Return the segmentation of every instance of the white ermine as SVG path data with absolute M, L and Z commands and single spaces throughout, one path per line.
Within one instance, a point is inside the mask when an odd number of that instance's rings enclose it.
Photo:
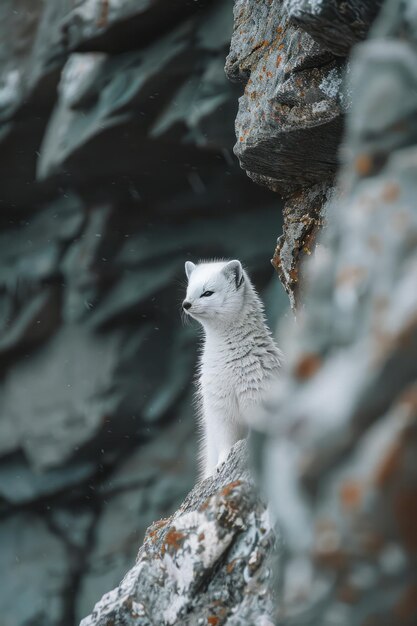
M 199 367 L 199 382 L 198 389 L 201 406 L 202 433 L 201 472 L 203 477 L 211 476 L 217 464 L 224 461 L 234 443 L 246 436 L 248 418 L 262 402 L 277 375 L 281 364 L 282 354 L 275 344 L 265 321 L 263 305 L 241 263 L 237 259 L 227 262 L 204 262 L 197 265 L 189 261 L 184 265 L 189 284 L 183 306 L 186 313 L 200 322 L 204 331 L 204 342 Z

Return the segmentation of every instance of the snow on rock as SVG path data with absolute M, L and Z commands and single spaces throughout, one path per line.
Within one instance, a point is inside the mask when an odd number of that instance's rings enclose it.
M 156 522 L 149 528 L 135 565 L 126 575 L 118 587 L 104 596 L 97 604 L 92 613 L 81 622 L 81 626 L 151 625 L 169 626 L 176 624 L 225 624 L 229 626 L 250 623 L 272 624 L 273 605 L 269 586 L 270 576 L 270 557 L 274 543 L 274 534 L 270 526 L 268 514 L 245 470 L 246 442 L 242 441 L 235 445 L 226 461 L 218 470 L 215 476 L 197 484 L 178 511 L 170 518 Z

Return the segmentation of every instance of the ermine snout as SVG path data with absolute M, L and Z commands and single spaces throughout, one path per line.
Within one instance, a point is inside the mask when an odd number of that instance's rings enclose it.
M 191 306 L 192 306 L 190 302 L 186 300 L 184 300 L 182 305 L 185 310 L 187 310 L 191 308 Z

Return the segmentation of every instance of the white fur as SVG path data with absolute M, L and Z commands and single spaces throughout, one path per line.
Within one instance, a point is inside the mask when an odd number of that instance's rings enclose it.
M 211 475 L 218 464 L 224 461 L 232 445 L 247 434 L 248 418 L 263 401 L 278 373 L 283 355 L 275 344 L 265 321 L 263 306 L 251 282 L 238 260 L 227 262 L 187 263 L 185 268 L 188 282 L 185 304 L 192 304 L 185 312 L 200 322 L 204 331 L 204 341 L 199 367 L 199 383 L 198 388 L 201 405 L 202 433 L 201 468 L 203 477 Z M 202 297 L 203 292 L 212 291 L 214 295 Z

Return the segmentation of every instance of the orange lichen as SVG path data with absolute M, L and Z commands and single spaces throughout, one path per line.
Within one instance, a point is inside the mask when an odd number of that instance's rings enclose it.
M 289 273 L 289 278 L 290 276 L 291 281 L 296 282 L 298 282 L 298 272 L 297 268 L 292 268 Z
M 199 511 L 204 512 L 209 507 L 210 503 L 210 498 L 211 497 L 207 498 L 199 508 Z
M 210 626 L 217 626 L 219 623 L 219 618 L 213 615 L 208 617 L 207 622 Z
M 294 373 L 297 378 L 301 380 L 306 380 L 312 377 L 321 367 L 322 361 L 319 355 L 312 353 L 308 353 L 303 356 L 298 362 L 295 367 Z
M 373 168 L 373 160 L 370 156 L 365 154 L 361 154 L 356 158 L 355 163 L 355 168 L 357 173 L 361 176 L 366 176 L 370 174 Z
M 355 285 L 359 283 L 365 276 L 366 272 L 364 268 L 359 266 L 346 266 L 341 269 L 336 277 L 336 282 L 337 286 L 346 285 Z
M 234 489 L 241 484 L 241 480 L 237 480 L 227 485 L 222 489 L 221 494 L 222 496 L 227 497 L 231 494 Z
M 396 473 L 399 469 L 401 458 L 402 447 L 398 441 L 394 443 L 377 468 L 374 479 L 376 486 L 382 489 L 386 486 L 389 481 Z
M 165 554 L 166 550 L 170 548 L 174 551 L 178 550 L 182 546 L 182 542 L 185 537 L 184 533 L 182 533 L 176 530 L 173 526 L 167 533 L 164 540 L 164 544 L 162 547 L 162 554 Z
M 274 255 L 272 259 L 270 261 L 275 270 L 278 272 L 281 270 L 281 265 L 280 250 L 277 249 L 274 253 Z
M 264 40 L 254 46 L 251 53 L 252 54 L 257 51 L 262 49 L 269 45 L 269 41 L 268 40 Z
M 154 543 L 160 530 L 162 528 L 170 521 L 170 518 L 163 518 L 153 523 L 151 527 L 148 529 L 147 534 L 150 539 Z
M 340 496 L 342 504 L 346 509 L 353 510 L 359 508 L 362 498 L 363 491 L 363 487 L 356 481 L 351 480 L 347 480 L 341 485 L 340 490 Z
M 238 486 L 242 484 L 240 480 L 237 480 L 230 483 L 223 488 L 221 492 L 221 495 L 225 497 L 228 497 L 233 490 L 234 489 Z
M 386 184 L 383 190 L 382 195 L 382 199 L 386 202 L 391 202 L 397 200 L 400 194 L 400 188 L 398 184 L 394 183 L 390 183 Z

